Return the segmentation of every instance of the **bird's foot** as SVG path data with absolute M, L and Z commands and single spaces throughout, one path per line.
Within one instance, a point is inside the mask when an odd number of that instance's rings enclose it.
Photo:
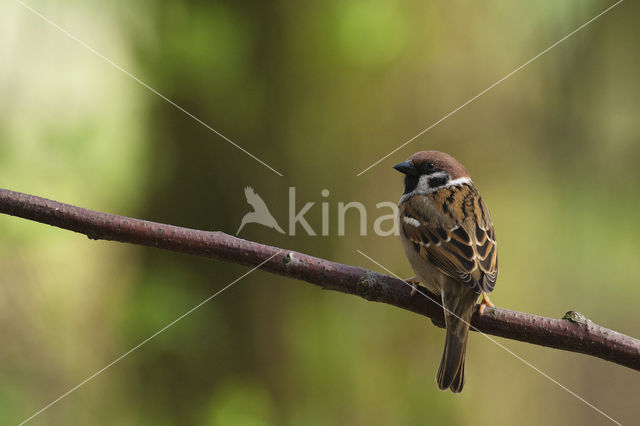
M 402 280 L 405 282 L 409 284 L 412 288 L 410 295 L 412 297 L 417 293 L 420 282 L 419 278 L 416 276 L 415 276 Z
M 494 307 L 494 305 L 489 298 L 487 293 L 483 292 L 482 293 L 482 298 L 478 311 L 479 315 L 483 316 L 486 306 L 493 307 Z

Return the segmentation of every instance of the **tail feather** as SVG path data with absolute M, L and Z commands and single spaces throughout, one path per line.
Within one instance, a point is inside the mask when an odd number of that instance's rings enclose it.
M 438 386 L 441 390 L 451 389 L 453 393 L 460 393 L 464 385 L 464 376 L 466 349 L 469 329 L 469 324 L 478 295 L 469 289 L 462 286 L 454 289 L 453 285 L 442 291 L 442 299 L 445 310 L 446 336 L 444 349 L 439 369 L 436 378 Z
M 464 376 L 465 360 L 467 337 L 467 332 L 462 336 L 447 332 L 444 349 L 439 369 L 437 375 L 437 381 L 439 389 L 444 390 L 451 388 L 452 392 L 457 393 L 462 390 L 464 383 Z

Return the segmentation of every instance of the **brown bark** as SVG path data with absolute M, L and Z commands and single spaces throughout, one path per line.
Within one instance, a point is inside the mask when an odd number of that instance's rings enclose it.
M 219 232 L 202 231 L 98 212 L 0 188 L 0 213 L 16 216 L 84 234 L 93 239 L 116 241 L 148 246 L 250 266 L 254 266 L 276 255 L 262 266 L 264 270 L 317 285 L 323 288 L 359 296 L 367 300 L 385 303 L 429 317 L 436 325 L 443 326 L 442 308 L 435 302 L 419 296 L 411 297 L 409 286 L 397 279 L 359 267 L 342 264 L 304 254 L 241 239 Z M 473 328 L 484 333 L 544 346 L 590 355 L 640 371 L 640 341 L 596 324 L 577 312 L 570 311 L 560 320 L 499 308 L 488 308 L 482 314 L 474 313 L 471 323 Z

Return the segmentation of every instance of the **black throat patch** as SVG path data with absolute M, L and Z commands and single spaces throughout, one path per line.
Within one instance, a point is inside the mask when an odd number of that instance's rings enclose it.
M 417 186 L 419 182 L 419 178 L 415 176 L 407 175 L 405 175 L 404 184 L 404 194 L 405 194 L 409 193 L 416 189 Z

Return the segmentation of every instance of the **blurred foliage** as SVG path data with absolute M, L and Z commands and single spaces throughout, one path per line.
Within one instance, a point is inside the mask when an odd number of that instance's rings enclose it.
M 51 0 L 32 0 L 28 4 L 285 175 L 278 176 L 13 1 L 0 4 L 0 186 L 91 208 L 185 226 L 233 233 L 248 210 L 242 188 L 251 184 L 286 230 L 289 187 L 296 187 L 297 206 L 315 202 L 306 219 L 319 233 L 322 201 L 329 204 L 330 236 L 284 235 L 250 224 L 240 236 L 342 262 L 376 268 L 354 251 L 359 248 L 403 277 L 412 274 L 396 238 L 371 235 L 377 203 L 399 199 L 402 179 L 389 167 L 420 149 L 437 149 L 451 153 L 467 166 L 491 209 L 500 243 L 500 276 L 493 299 L 498 305 L 558 318 L 572 308 L 601 324 L 637 337 L 637 319 L 640 186 L 640 148 L 637 3 L 623 3 L 359 178 L 354 175 L 612 4 L 599 1 L 478 2 L 474 3 L 366 0 L 297 2 L 153 0 L 109 3 Z M 444 333 L 422 318 L 391 307 L 329 292 L 256 271 L 35 418 L 31 424 L 207 425 L 338 424 L 602 424 L 603 417 L 480 335 L 470 338 L 466 388 L 461 395 L 438 392 L 433 379 L 441 354 Z M 0 219 L 0 334 L 5 344 L 0 352 L 0 422 L 15 425 L 246 272 L 246 268 L 142 248 L 102 242 L 4 215 Z M 640 380 L 634 371 L 586 357 L 503 340 L 503 344 L 622 423 L 634 423 L 640 401 Z M 357 214 L 348 215 L 346 236 L 337 236 L 337 205 L 358 200 L 367 206 L 369 236 L 359 236 Z

